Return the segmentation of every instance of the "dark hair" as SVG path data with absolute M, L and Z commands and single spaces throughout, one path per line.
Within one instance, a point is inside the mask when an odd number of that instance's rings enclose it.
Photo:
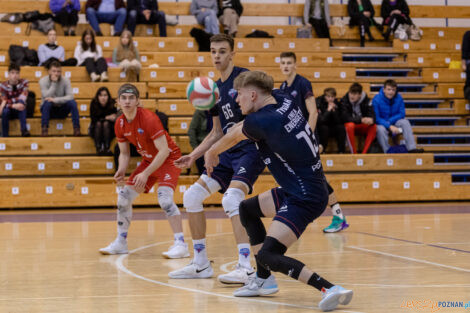
M 93 30 L 91 29 L 86 29 L 83 33 L 81 39 L 81 46 L 84 52 L 90 48 L 92 52 L 96 52 L 96 47 L 95 34 Z M 85 41 L 85 38 L 88 34 L 89 35 L 92 37 L 92 41 L 89 47 Z
M 361 84 L 357 83 L 353 83 L 350 87 L 349 89 L 349 93 L 354 94 L 362 94 L 363 90 L 363 88 Z
M 8 72 L 15 70 L 16 71 L 20 72 L 20 66 L 18 64 L 14 63 L 10 63 L 9 67 L 8 68 Z
M 57 68 L 61 68 L 61 65 L 59 61 L 55 60 L 51 62 L 50 62 L 47 67 L 48 70 L 53 67 Z
M 210 37 L 210 43 L 217 42 L 228 42 L 232 52 L 233 50 L 234 52 L 234 39 L 230 36 L 226 34 L 217 34 Z
M 329 87 L 327 88 L 325 88 L 324 91 L 324 95 L 328 95 L 331 96 L 336 97 L 337 94 L 335 88 Z
M 293 58 L 295 63 L 296 61 L 296 54 L 294 52 L 290 52 L 290 51 L 288 52 L 281 52 L 280 57 L 281 58 Z
M 105 91 L 107 93 L 108 97 L 108 99 L 105 107 L 103 108 L 108 109 L 112 109 L 115 105 L 115 99 L 112 98 L 109 89 L 106 87 L 100 87 L 97 91 L 94 98 L 92 99 L 90 107 L 94 107 L 94 109 L 97 109 L 102 107 L 99 101 L 99 95 L 100 95 L 102 91 Z
M 260 71 L 247 71 L 238 75 L 233 84 L 235 89 L 239 89 L 248 86 L 252 86 L 257 88 L 266 93 L 270 94 L 272 91 L 274 85 L 274 81 L 272 77 L 264 72 Z
M 390 80 L 386 80 L 384 83 L 384 88 L 388 86 L 395 88 L 397 88 L 397 82 L 395 80 L 389 79 Z

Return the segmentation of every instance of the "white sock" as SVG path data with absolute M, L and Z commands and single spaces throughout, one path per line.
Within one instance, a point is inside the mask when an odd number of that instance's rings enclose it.
M 193 240 L 194 257 L 194 261 L 196 265 L 201 266 L 205 265 L 208 261 L 207 253 L 206 248 L 206 239 L 204 238 L 205 239 Z
M 344 219 L 344 217 L 340 206 L 339 203 L 334 204 L 331 208 L 331 211 L 333 215 L 338 217 L 342 219 Z
M 238 250 L 239 254 L 239 264 L 244 267 L 247 268 L 251 268 L 250 259 L 250 255 L 251 253 L 250 248 L 250 244 L 246 243 L 242 243 L 237 245 Z
M 174 239 L 175 243 L 179 242 L 183 242 L 184 244 L 184 236 L 182 232 L 178 233 L 174 233 Z

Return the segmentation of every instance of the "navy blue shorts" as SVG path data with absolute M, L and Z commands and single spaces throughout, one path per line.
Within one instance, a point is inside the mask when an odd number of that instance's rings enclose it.
M 246 184 L 249 188 L 249 194 L 251 194 L 253 185 L 259 176 L 264 170 L 265 166 L 260 157 L 259 153 L 254 144 L 249 144 L 231 151 L 231 150 L 226 151 L 219 155 L 219 164 L 215 167 L 211 176 L 213 178 L 219 183 L 222 188 L 218 192 L 224 193 L 232 180 L 240 181 Z M 203 174 L 208 174 L 205 170 Z
M 304 200 L 288 195 L 283 189 L 279 187 L 271 189 L 271 193 L 273 198 L 276 209 L 276 214 L 273 220 L 276 220 L 288 226 L 295 234 L 299 238 L 309 224 L 319 217 L 325 210 L 328 203 L 328 191 L 325 180 L 324 188 L 324 192 L 319 193 L 318 197 L 308 200 Z

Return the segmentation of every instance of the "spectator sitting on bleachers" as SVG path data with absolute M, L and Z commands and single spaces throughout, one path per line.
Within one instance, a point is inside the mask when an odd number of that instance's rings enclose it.
M 388 29 L 385 31 L 384 36 L 385 40 L 388 40 L 391 33 L 394 33 L 400 24 L 412 25 L 411 19 L 409 15 L 410 11 L 406 0 L 382 0 L 381 9 L 381 15 L 383 19 L 382 26 L 388 26 Z
M 210 34 L 214 35 L 220 32 L 217 18 L 218 8 L 217 0 L 192 0 L 190 7 L 190 13 L 196 17 L 197 22 L 205 27 L 205 31 Z
M 166 22 L 166 17 L 164 12 L 158 10 L 158 0 L 128 0 L 127 3 L 128 19 L 127 23 L 128 29 L 134 36 L 135 30 L 137 24 L 147 24 L 152 25 L 159 24 L 159 33 L 160 37 L 167 37 Z
M 100 29 L 99 23 L 103 23 L 114 24 L 114 36 L 120 36 L 123 29 L 126 21 L 127 13 L 126 6 L 123 0 L 87 0 L 86 5 L 86 17 L 98 37 L 103 35 Z
M 108 80 L 107 67 L 107 63 L 103 56 L 102 50 L 101 46 L 96 43 L 94 32 L 90 29 L 88 29 L 83 32 L 81 40 L 77 45 L 75 49 L 74 56 L 79 66 L 85 66 L 87 71 L 90 76 L 92 82 L 95 82 L 99 80 L 103 82 Z
M 462 41 L 462 55 L 461 59 L 462 64 L 462 68 L 466 73 L 466 79 L 464 87 L 464 95 L 467 100 L 470 101 L 470 31 L 466 31 L 464 35 Z
M 111 155 L 110 146 L 111 141 L 114 136 L 114 125 L 117 115 L 117 110 L 115 105 L 115 101 L 111 96 L 107 87 L 100 87 L 98 90 L 90 105 L 90 116 L 91 120 L 89 132 L 91 137 L 94 139 L 97 153 L 99 155 Z
M 80 129 L 78 108 L 73 96 L 72 86 L 69 79 L 61 75 L 61 66 L 59 62 L 54 61 L 49 65 L 48 75 L 40 79 L 39 82 L 42 98 L 41 110 L 42 116 L 41 124 L 42 128 L 42 136 L 48 136 L 49 122 L 50 118 L 56 118 L 63 119 L 67 117 L 70 112 L 72 116 L 73 130 L 73 136 L 81 136 Z
M 342 120 L 344 123 L 349 146 L 352 153 L 357 153 L 355 138 L 355 135 L 359 135 L 363 136 L 366 135 L 364 146 L 362 153 L 367 153 L 373 141 L 376 137 L 376 126 L 374 122 L 374 110 L 371 101 L 359 83 L 353 83 L 350 87 L 348 93 L 341 99 L 342 111 Z
M 212 117 L 208 115 L 208 111 L 200 110 L 195 110 L 188 130 L 189 141 L 191 146 L 193 150 L 202 143 L 202 142 L 212 129 Z M 204 156 L 202 156 L 196 160 L 195 163 L 199 173 L 199 175 L 202 175 L 204 168 Z
M 345 137 L 346 137 L 344 125 L 341 119 L 341 103 L 336 97 L 336 90 L 333 88 L 326 88 L 323 95 L 316 98 L 316 101 L 318 113 L 318 117 L 317 128 L 321 145 L 322 145 L 324 151 L 326 151 L 328 144 L 328 139 L 335 136 L 338 148 L 338 153 L 345 153 Z
M 422 153 L 423 149 L 417 149 L 410 122 L 405 117 L 405 107 L 404 100 L 398 92 L 397 83 L 393 80 L 386 80 L 383 87 L 377 95 L 373 99 L 373 104 L 377 126 L 377 139 L 384 153 L 388 153 L 390 147 L 389 142 L 389 136 L 390 132 L 394 137 L 403 133 L 406 148 L 411 153 Z
M 224 33 L 225 33 L 235 38 L 238 29 L 239 19 L 243 12 L 243 7 L 240 0 L 218 0 L 219 7 L 218 14 L 220 23 L 224 26 Z
M 142 66 L 139 61 L 139 53 L 133 41 L 131 32 L 127 30 L 124 30 L 120 38 L 120 42 L 118 46 L 114 49 L 112 59 L 113 57 L 113 63 L 118 65 L 121 70 L 126 73 L 128 83 L 129 82 L 134 82 L 138 80 L 138 76 Z
M 314 28 L 318 38 L 329 38 L 331 43 L 329 28 L 331 24 L 331 17 L 330 17 L 328 0 L 305 0 L 303 17 L 304 21 L 304 25 L 306 25 Z
M 38 51 L 39 65 L 48 68 L 49 64 L 53 61 L 59 61 L 62 66 L 76 66 L 78 61 L 74 58 L 72 58 L 65 60 L 65 52 L 63 47 L 56 44 L 56 31 L 53 29 L 49 30 L 47 35 L 48 43 L 42 44 L 38 47 Z
M 364 47 L 365 43 L 365 35 L 367 34 L 370 42 L 375 40 L 370 31 L 370 26 L 379 26 L 374 19 L 375 10 L 370 0 L 348 0 L 348 13 L 350 17 L 349 25 L 350 27 L 359 26 L 360 42 L 361 47 Z M 380 25 L 379 29 L 382 31 L 383 27 Z
M 62 26 L 63 30 L 65 36 L 76 36 L 75 29 L 79 19 L 78 15 L 81 9 L 80 4 L 80 0 L 50 0 L 49 5 L 51 10 L 54 15 L 54 21 Z
M 21 134 L 24 137 L 29 137 L 31 133 L 27 130 L 26 117 L 26 101 L 28 93 L 28 81 L 20 78 L 20 67 L 14 63 L 11 63 L 8 69 L 8 79 L 0 85 L 1 99 L 2 131 L 2 137 L 9 137 L 9 119 L 18 118 L 20 122 Z

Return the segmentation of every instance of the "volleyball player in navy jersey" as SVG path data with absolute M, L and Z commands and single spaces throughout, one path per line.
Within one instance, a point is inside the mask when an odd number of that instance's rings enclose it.
M 277 283 L 270 271 L 280 272 L 322 291 L 322 299 L 319 303 L 319 308 L 324 311 L 334 310 L 339 304 L 347 304 L 351 301 L 353 292 L 338 285 L 334 285 L 307 268 L 304 263 L 284 255 L 289 247 L 296 242 L 309 224 L 324 212 L 328 199 L 328 192 L 315 137 L 300 108 L 290 96 L 272 92 L 273 78 L 262 72 L 254 71 L 240 74 L 235 81 L 235 87 L 238 92 L 237 100 L 243 113 L 247 115 L 245 120 L 232 127 L 232 130 L 214 144 L 205 154 L 205 164 L 208 174 L 212 174 L 219 163 L 219 155 L 244 140 L 249 139 L 255 142 L 262 158 L 280 187 L 271 190 L 273 200 L 278 202 L 277 210 L 272 206 L 261 206 L 257 196 L 243 201 L 240 206 L 240 219 L 248 233 L 257 264 L 257 273 L 255 277 L 250 277 L 245 286 L 235 291 L 234 296 L 258 296 L 272 294 L 278 291 Z M 267 232 L 260 218 L 275 216 Z

